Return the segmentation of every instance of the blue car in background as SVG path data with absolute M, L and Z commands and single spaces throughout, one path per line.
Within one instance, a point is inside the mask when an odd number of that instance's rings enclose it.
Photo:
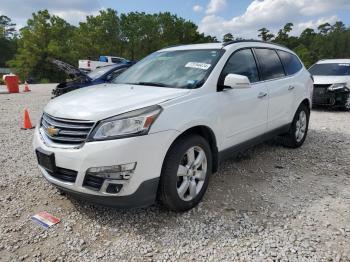
M 100 67 L 95 70 L 91 72 L 87 73 L 71 65 L 61 61 L 53 59 L 51 62 L 57 66 L 61 70 L 65 72 L 71 79 L 70 81 L 65 81 L 57 85 L 55 89 L 52 90 L 52 98 L 54 98 L 71 91 L 88 86 L 95 85 L 108 82 L 115 78 L 135 63 L 134 62 L 128 61 L 121 63 L 109 65 L 102 67 Z

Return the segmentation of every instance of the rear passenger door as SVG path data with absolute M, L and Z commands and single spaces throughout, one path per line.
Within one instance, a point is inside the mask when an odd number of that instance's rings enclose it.
M 264 84 L 259 84 L 259 75 L 255 58 L 251 48 L 235 51 L 228 60 L 220 75 L 218 83 L 219 86 L 223 86 L 225 77 L 229 74 L 235 74 L 247 76 L 251 83 L 251 87 L 243 89 L 225 89 L 224 91 L 218 92 L 218 100 L 220 111 L 220 120 L 225 138 L 225 147 L 227 148 L 256 137 L 266 132 L 267 124 L 267 114 L 268 100 L 267 89 Z
M 303 66 L 301 62 L 298 57 L 294 54 L 286 51 L 276 50 L 282 62 L 286 74 L 289 81 L 288 90 L 292 98 L 292 106 L 290 110 L 289 119 L 290 123 L 294 117 L 297 108 L 298 108 L 300 101 L 304 99 L 305 95 L 305 78 L 300 76 Z
M 277 50 L 266 48 L 255 48 L 254 51 L 256 55 L 259 65 L 262 81 L 268 90 L 269 97 L 268 116 L 268 120 L 267 129 L 270 131 L 280 127 L 288 123 L 289 119 L 290 112 L 293 106 L 294 96 L 293 90 L 290 86 L 290 80 L 286 78 L 285 72 L 281 61 L 276 51 Z

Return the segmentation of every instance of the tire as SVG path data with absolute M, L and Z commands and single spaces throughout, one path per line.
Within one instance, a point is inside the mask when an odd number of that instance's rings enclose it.
M 305 105 L 301 104 L 296 112 L 289 130 L 286 134 L 282 136 L 282 142 L 283 146 L 291 148 L 297 148 L 301 146 L 304 142 L 306 138 L 308 130 L 309 124 L 310 112 L 309 108 Z M 303 121 L 302 116 L 302 114 L 305 118 Z
M 201 200 L 205 193 L 208 186 L 209 180 L 212 170 L 212 153 L 208 142 L 202 137 L 198 135 L 191 135 L 179 139 L 172 145 L 167 154 L 164 161 L 161 174 L 158 195 L 160 202 L 168 209 L 178 212 L 186 211 L 196 206 Z
M 57 189 L 57 193 L 62 196 L 66 196 L 66 192 L 59 188 L 55 188 Z
M 349 93 L 345 103 L 343 107 L 343 110 L 346 111 L 350 111 L 350 93 Z

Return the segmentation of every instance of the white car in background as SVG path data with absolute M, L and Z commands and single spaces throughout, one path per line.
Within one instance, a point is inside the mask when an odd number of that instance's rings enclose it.
M 185 211 L 197 205 L 205 194 L 211 174 L 217 171 L 220 162 L 242 150 L 279 135 L 285 146 L 296 148 L 302 145 L 307 135 L 313 83 L 310 75 L 296 55 L 288 49 L 278 45 L 256 41 L 234 41 L 223 44 L 217 43 L 171 47 L 155 52 L 133 66 L 116 78 L 113 83 L 80 89 L 54 99 L 45 107 L 41 122 L 36 129 L 33 144 L 38 160 L 39 168 L 46 179 L 60 189 L 73 195 L 99 204 L 123 208 L 146 206 L 158 200 L 170 210 Z
M 329 106 L 341 108 L 348 111 L 350 110 L 350 59 L 328 59 L 326 60 L 322 60 L 318 62 L 309 69 L 310 73 L 313 75 L 314 81 L 313 106 Z
M 107 56 L 100 56 L 98 61 L 93 60 L 89 59 L 85 60 L 79 60 L 78 64 L 79 69 L 84 70 L 82 71 L 90 72 L 95 70 L 98 68 L 114 64 L 127 64 L 132 62 L 124 58 L 119 57 Z

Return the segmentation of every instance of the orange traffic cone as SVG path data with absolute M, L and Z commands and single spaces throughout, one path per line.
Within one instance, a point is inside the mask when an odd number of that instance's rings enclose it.
M 26 108 L 24 111 L 24 123 L 23 128 L 20 128 L 23 130 L 32 129 L 35 127 L 33 127 L 30 119 L 28 110 Z
M 30 92 L 31 90 L 30 91 L 29 86 L 27 82 L 28 81 L 25 81 L 24 90 L 23 92 Z

